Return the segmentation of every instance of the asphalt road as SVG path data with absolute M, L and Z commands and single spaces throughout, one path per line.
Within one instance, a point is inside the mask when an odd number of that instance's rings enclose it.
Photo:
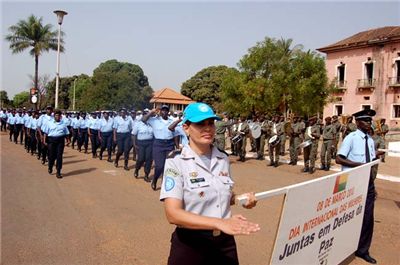
M 133 177 L 133 170 L 125 171 L 121 167 L 116 168 L 110 163 L 91 158 L 91 154 L 84 154 L 67 147 L 64 155 L 63 180 L 47 173 L 47 166 L 43 166 L 35 157 L 26 153 L 22 145 L 16 145 L 10 142 L 5 134 L 1 132 L 1 229 L 1 260 L 3 265 L 30 264 L 50 265 L 107 264 L 166 264 L 170 245 L 169 240 L 174 227 L 167 222 L 164 215 L 163 204 L 158 200 L 159 192 L 152 191 L 148 183 Z M 375 231 L 371 253 L 382 264 L 400 264 L 399 252 L 400 246 L 400 184 L 377 179 L 376 183 L 379 194 L 375 212 Z M 279 218 L 282 197 L 276 197 L 259 203 L 255 209 L 249 210 L 234 206 L 233 212 L 242 214 L 261 225 L 261 231 L 255 235 L 236 237 L 241 264 L 255 265 L 268 263 Z M 250 160 L 244 163 L 237 162 L 232 159 L 232 170 L 236 183 L 235 189 L 237 193 L 252 191 L 263 191 L 315 178 L 327 174 L 322 170 L 313 175 L 299 173 L 300 168 L 284 165 L 277 168 L 266 167 L 265 161 Z M 388 158 L 384 168 L 390 168 L 387 174 L 396 175 L 400 160 Z M 350 257 L 344 264 L 365 264 L 361 260 Z M 135 163 L 130 160 L 130 167 Z

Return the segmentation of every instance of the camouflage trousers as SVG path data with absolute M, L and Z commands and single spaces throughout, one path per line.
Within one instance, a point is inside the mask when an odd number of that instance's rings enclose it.
M 323 140 L 322 146 L 321 148 L 320 159 L 322 166 L 330 167 L 331 163 L 332 155 L 332 148 L 333 140 Z
M 304 162 L 305 168 L 315 168 L 315 163 L 317 155 L 318 144 L 318 140 L 313 140 L 311 145 L 308 146 L 304 148 Z
M 301 141 L 300 137 L 291 137 L 289 143 L 290 158 L 290 162 L 295 162 L 296 164 L 298 160 L 298 156 L 299 150 L 297 147 L 300 145 Z
M 220 150 L 225 150 L 225 135 L 223 134 L 217 134 L 215 138 L 215 143 L 216 147 Z
M 259 138 L 255 139 L 257 140 L 257 153 L 258 157 L 260 157 L 264 158 L 265 141 L 266 136 L 263 133 Z
M 236 148 L 236 150 L 240 158 L 245 158 L 246 152 L 247 137 L 244 136 L 241 141 L 239 141 L 236 145 L 237 150 Z
M 279 143 L 274 146 L 270 145 L 269 146 L 269 154 L 270 162 L 273 163 L 277 163 L 279 162 L 281 147 L 281 143 Z
M 280 154 L 283 155 L 285 154 L 286 140 L 286 134 L 284 134 L 280 136 Z

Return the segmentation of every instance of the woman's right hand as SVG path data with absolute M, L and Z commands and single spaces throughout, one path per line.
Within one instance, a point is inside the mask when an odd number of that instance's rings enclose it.
M 231 218 L 227 219 L 221 219 L 221 221 L 219 225 L 218 224 L 218 229 L 229 235 L 248 235 L 252 233 L 254 233 L 260 230 L 260 229 L 259 225 L 248 221 L 247 220 L 244 216 L 240 215 L 233 215 Z

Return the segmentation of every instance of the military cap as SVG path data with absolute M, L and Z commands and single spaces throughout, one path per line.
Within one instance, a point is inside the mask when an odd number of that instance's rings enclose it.
M 161 109 L 165 109 L 169 110 L 169 106 L 167 105 L 163 105 L 162 104 Z
M 372 119 L 372 117 L 376 115 L 376 111 L 371 109 L 366 109 L 359 111 L 355 113 L 353 113 L 353 115 L 356 120 L 361 119 Z

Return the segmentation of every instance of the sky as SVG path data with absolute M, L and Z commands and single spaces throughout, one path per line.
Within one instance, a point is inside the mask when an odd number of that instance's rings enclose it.
M 28 90 L 32 86 L 30 76 L 34 76 L 34 59 L 27 50 L 18 54 L 12 54 L 9 48 L 9 43 L 3 38 L 9 33 L 8 28 L 32 14 L 43 19 L 43 24 L 53 24 L 54 31 L 58 29 L 57 19 L 53 11 L 61 9 L 68 12 L 61 27 L 66 34 L 64 38 L 66 51 L 60 55 L 60 77 L 84 74 L 92 75 L 93 71 L 101 63 L 111 59 L 140 65 L 149 80 L 150 85 L 155 91 L 167 87 L 180 91 L 181 85 L 202 69 L 210 66 L 223 65 L 235 67 L 248 50 L 266 37 L 292 39 L 294 44 L 302 44 L 305 50 L 314 50 L 331 44 L 362 31 L 385 26 L 400 26 L 400 1 L 385 2 L 379 1 L 356 2 L 352 1 L 308 1 L 276 1 L 174 1 L 143 2 L 131 1 L 37 1 L 1 1 L 1 90 L 6 90 L 10 99 L 16 94 Z M 55 76 L 57 51 L 51 51 L 39 57 L 39 75 L 48 74 L 52 80 Z

